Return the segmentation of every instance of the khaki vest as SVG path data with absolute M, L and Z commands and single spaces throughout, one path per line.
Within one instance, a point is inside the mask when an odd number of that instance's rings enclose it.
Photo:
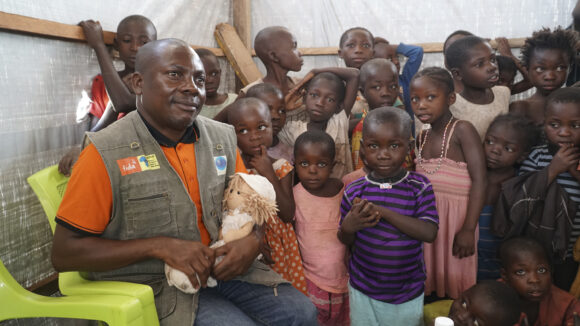
M 137 112 L 133 112 L 98 133 L 87 133 L 86 137 L 94 144 L 104 162 L 112 185 L 113 203 L 110 221 L 101 238 L 124 240 L 165 236 L 200 242 L 200 235 L 197 225 L 197 211 L 179 175 L 170 164 L 158 143 L 153 137 Z M 202 218 L 213 242 L 217 239 L 221 216 L 223 195 L 229 176 L 235 173 L 236 159 L 236 137 L 231 126 L 198 116 L 195 123 L 199 130 L 199 137 L 195 145 L 196 166 L 203 214 Z M 163 325 L 192 325 L 194 321 L 198 295 L 185 294 L 168 285 L 165 279 L 163 261 L 152 259 L 107 272 L 90 273 L 89 277 L 98 280 L 117 280 L 148 284 L 153 288 L 158 315 Z M 266 266 L 257 262 L 241 279 L 250 282 L 271 285 L 279 284 L 283 279 Z

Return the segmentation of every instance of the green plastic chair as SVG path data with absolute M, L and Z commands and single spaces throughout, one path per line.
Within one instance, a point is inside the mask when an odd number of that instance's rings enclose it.
M 50 297 L 38 295 L 24 289 L 12 276 L 0 259 L 0 321 L 19 318 L 30 318 L 43 317 L 66 318 L 83 319 L 104 321 L 111 326 L 137 326 L 144 325 L 141 303 L 134 297 L 118 295 L 84 295 L 60 297 Z
M 68 296 L 87 295 L 122 295 L 134 297 L 140 301 L 143 311 L 143 325 L 148 325 L 155 326 L 159 325 L 158 315 L 156 311 L 153 292 L 150 286 L 135 283 L 111 281 L 92 281 L 88 280 L 79 272 L 63 272 L 59 274 L 59 286 L 61 293 Z M 66 188 L 69 178 L 58 172 L 58 165 L 53 165 L 35 173 L 26 179 L 37 196 L 46 214 L 54 234 L 55 224 L 54 219 Z

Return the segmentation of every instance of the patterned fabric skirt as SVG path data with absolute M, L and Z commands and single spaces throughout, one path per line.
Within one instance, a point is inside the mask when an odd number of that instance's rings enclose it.
M 350 325 L 348 292 L 342 293 L 331 293 L 321 289 L 308 279 L 306 279 L 308 294 L 309 297 L 316 307 L 318 311 L 317 319 L 320 326 L 346 326 Z

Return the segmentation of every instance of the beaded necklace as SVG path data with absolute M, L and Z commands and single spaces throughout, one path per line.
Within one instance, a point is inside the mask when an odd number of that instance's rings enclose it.
M 428 174 L 435 174 L 440 168 L 443 160 L 445 149 L 445 148 L 447 133 L 448 128 L 451 123 L 453 119 L 453 115 L 452 115 L 449 120 L 445 127 L 441 146 L 441 153 L 438 162 L 437 167 L 433 170 L 427 170 L 423 165 L 423 159 L 422 154 L 424 146 L 427 142 L 429 132 L 432 128 L 428 129 L 426 132 L 425 137 L 421 145 L 417 155 L 418 162 L 422 169 Z

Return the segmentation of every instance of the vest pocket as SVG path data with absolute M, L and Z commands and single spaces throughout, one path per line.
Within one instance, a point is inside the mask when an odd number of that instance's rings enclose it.
M 168 192 L 162 192 L 160 193 L 148 193 L 130 194 L 125 200 L 125 212 L 127 227 L 127 234 L 129 238 L 136 238 L 156 236 L 175 236 L 177 233 L 176 226 L 172 219 L 172 210 L 170 196 Z M 156 190 L 152 187 L 148 189 Z

